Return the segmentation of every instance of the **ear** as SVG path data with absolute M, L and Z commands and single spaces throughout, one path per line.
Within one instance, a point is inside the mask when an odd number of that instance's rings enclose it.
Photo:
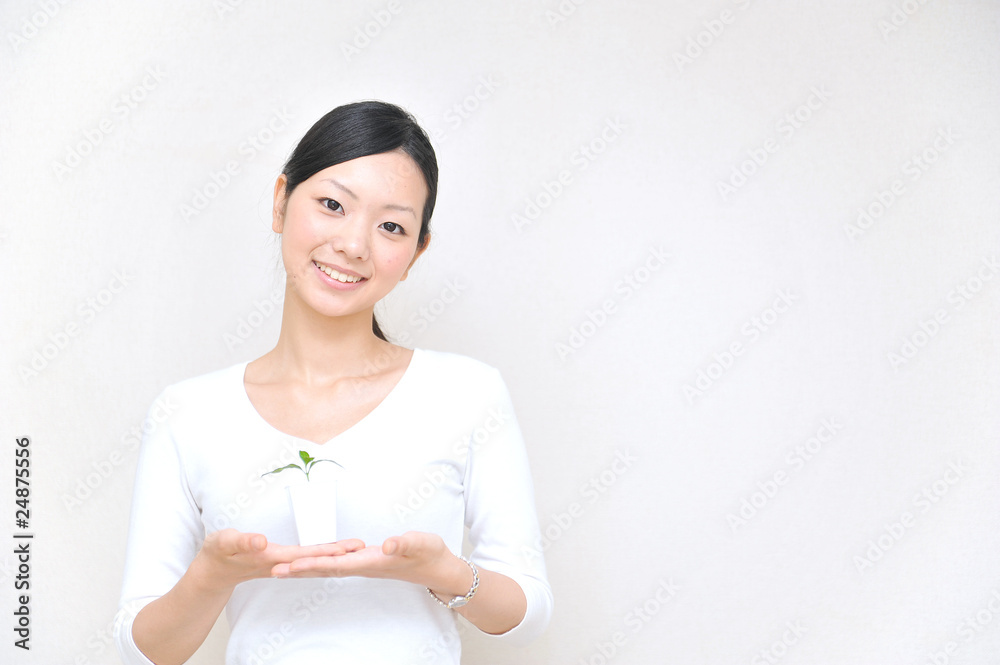
M 287 183 L 287 178 L 284 174 L 280 174 L 276 181 L 274 190 L 272 216 L 272 229 L 277 233 L 282 233 L 283 229 L 284 217 L 285 208 L 287 204 L 287 199 L 285 195 L 285 187 Z
M 410 270 L 421 255 L 429 246 L 431 238 L 430 232 L 425 237 L 423 246 L 417 249 L 413 258 L 401 277 L 400 282 L 406 279 Z

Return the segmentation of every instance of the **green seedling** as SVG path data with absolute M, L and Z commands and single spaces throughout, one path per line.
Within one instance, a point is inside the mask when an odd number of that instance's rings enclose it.
M 299 450 L 299 457 L 303 462 L 304 466 L 293 463 L 275 469 L 261 475 L 261 477 L 271 474 L 275 474 L 291 468 L 300 469 L 305 475 L 308 482 L 309 474 L 314 465 L 320 462 L 326 461 L 331 462 L 344 469 L 342 465 L 333 460 L 323 459 L 318 459 L 314 458 L 305 451 Z

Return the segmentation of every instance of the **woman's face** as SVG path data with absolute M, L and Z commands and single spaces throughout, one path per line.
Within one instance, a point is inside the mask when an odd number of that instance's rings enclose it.
M 298 185 L 286 200 L 284 193 L 285 175 L 280 176 L 276 184 L 272 228 L 282 235 L 282 253 L 289 291 L 324 316 L 341 316 L 370 311 L 402 279 L 428 244 L 418 250 L 417 241 L 427 189 L 422 173 L 413 160 L 401 150 L 358 158 L 328 167 Z

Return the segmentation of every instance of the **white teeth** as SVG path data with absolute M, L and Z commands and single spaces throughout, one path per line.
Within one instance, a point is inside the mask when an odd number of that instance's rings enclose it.
M 354 283 L 360 281 L 360 277 L 345 275 L 329 267 L 314 262 L 314 264 L 331 277 L 343 283 Z

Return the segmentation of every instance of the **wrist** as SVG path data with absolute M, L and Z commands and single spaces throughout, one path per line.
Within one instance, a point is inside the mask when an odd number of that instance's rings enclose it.
M 227 596 L 231 595 L 236 586 L 235 582 L 227 582 L 224 576 L 214 566 L 210 556 L 204 554 L 204 552 L 200 552 L 194 559 L 183 577 L 188 583 L 192 589 L 202 595 L 208 595 Z
M 463 557 L 450 555 L 449 560 L 450 571 L 447 577 L 439 584 L 427 587 L 428 592 L 441 604 L 452 610 L 463 606 L 473 598 L 479 586 L 479 572 L 475 565 Z

